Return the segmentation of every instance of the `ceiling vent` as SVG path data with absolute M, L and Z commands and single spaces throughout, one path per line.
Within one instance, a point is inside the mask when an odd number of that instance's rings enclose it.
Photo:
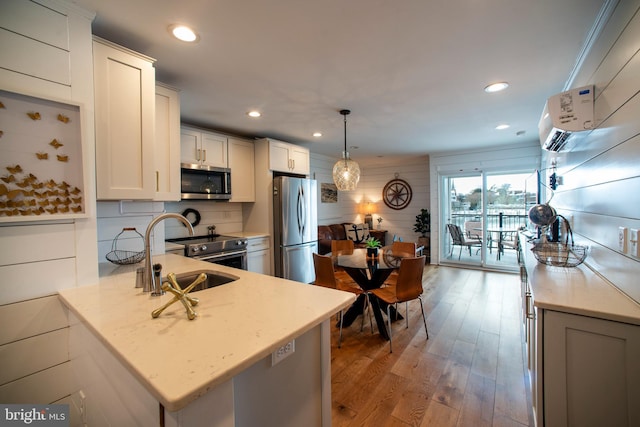
M 594 86 L 590 85 L 574 89 L 554 95 L 547 100 L 539 124 L 539 135 L 542 148 L 549 151 L 557 152 L 562 150 L 568 142 L 573 132 L 588 130 L 593 129 L 594 103 Z

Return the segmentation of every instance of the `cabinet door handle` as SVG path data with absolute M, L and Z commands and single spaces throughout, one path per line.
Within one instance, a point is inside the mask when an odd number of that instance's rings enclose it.
M 203 156 L 202 161 L 205 162 L 206 162 L 206 150 L 202 150 L 203 154 Z
M 156 171 L 156 192 L 159 192 L 160 191 L 159 186 L 159 171 Z
M 200 152 L 201 150 L 197 148 L 197 144 L 195 148 L 196 155 L 196 157 L 195 155 L 197 161 L 200 161 Z
M 292 164 L 292 170 L 295 170 L 295 159 L 293 159 L 291 160 Z
M 534 320 L 535 318 L 534 313 L 533 313 L 529 311 L 531 298 L 531 294 L 527 292 L 525 295 L 525 304 L 526 306 L 525 317 L 528 319 Z

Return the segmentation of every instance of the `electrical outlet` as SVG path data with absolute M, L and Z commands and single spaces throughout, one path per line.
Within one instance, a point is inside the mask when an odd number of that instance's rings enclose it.
M 627 240 L 627 228 L 625 227 L 619 227 L 618 236 L 618 250 L 624 253 L 626 252 Z
M 295 340 L 293 340 L 282 346 L 277 350 L 272 353 L 272 366 L 274 366 L 295 352 Z
M 638 243 L 638 230 L 636 229 L 630 229 L 629 245 L 629 249 L 630 255 L 634 256 L 635 257 L 640 257 L 640 246 Z

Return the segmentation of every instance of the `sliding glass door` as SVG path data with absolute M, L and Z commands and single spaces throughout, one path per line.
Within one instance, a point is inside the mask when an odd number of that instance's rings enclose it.
M 442 264 L 456 264 L 510 271 L 515 271 L 518 267 L 518 248 L 517 231 L 526 224 L 525 182 L 531 175 L 531 171 L 513 173 L 495 172 L 470 175 L 449 175 L 441 177 L 442 190 L 441 195 L 441 222 L 440 257 Z
M 440 258 L 443 263 L 460 264 L 482 266 L 482 250 L 481 237 L 483 233 L 482 229 L 483 203 L 483 177 L 480 173 L 474 175 L 452 176 L 443 177 L 442 184 L 441 216 L 442 220 Z

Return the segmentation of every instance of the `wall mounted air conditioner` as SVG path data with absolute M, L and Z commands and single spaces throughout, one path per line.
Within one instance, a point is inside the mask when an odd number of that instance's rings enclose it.
M 556 152 L 562 150 L 567 143 L 572 133 L 592 129 L 593 125 L 594 109 L 594 86 L 590 85 L 566 91 L 552 96 L 546 102 L 538 127 L 539 131 L 540 141 L 543 149 Z

